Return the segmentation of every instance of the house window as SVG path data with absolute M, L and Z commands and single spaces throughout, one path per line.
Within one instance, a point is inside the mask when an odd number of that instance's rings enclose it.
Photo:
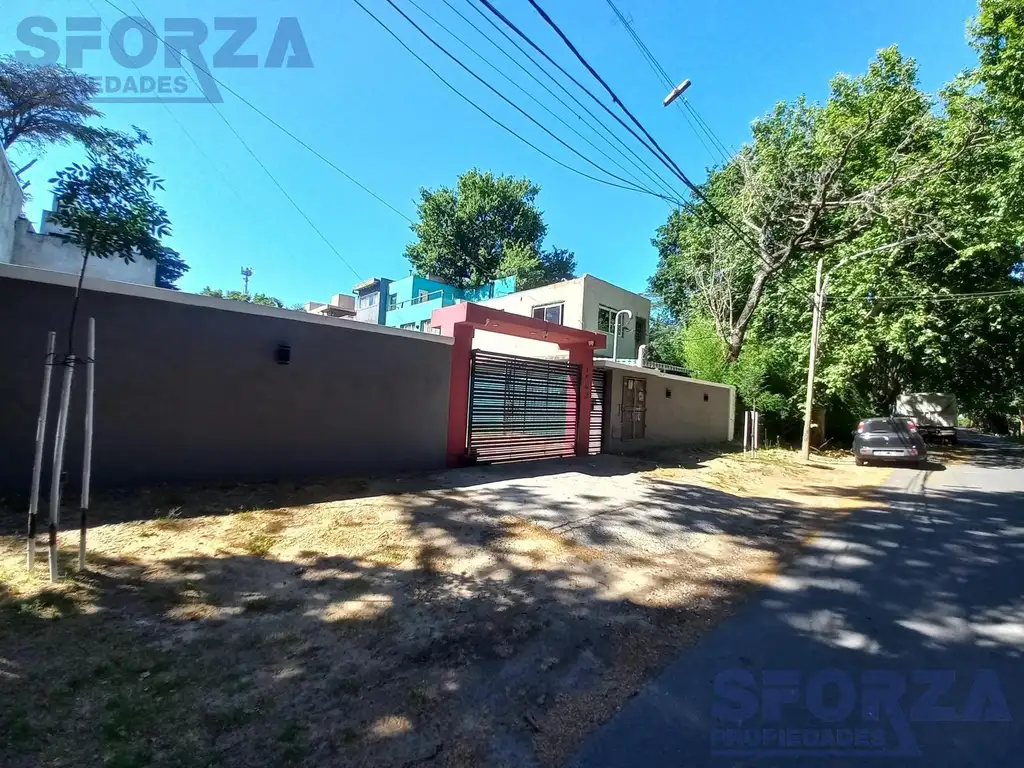
M 430 296 L 430 292 L 421 288 L 418 292 L 418 302 L 423 302 L 428 300 Z
M 647 322 L 645 318 L 637 317 L 635 320 L 635 326 L 634 330 L 635 336 L 635 344 L 637 348 L 646 342 L 647 328 Z
M 372 293 L 360 295 L 358 301 L 358 307 L 361 309 L 369 308 L 378 304 L 379 292 Z
M 402 329 L 409 330 L 416 330 L 417 326 L 416 323 L 408 323 L 398 326 Z
M 564 303 L 539 306 L 533 308 L 532 315 L 535 318 L 544 320 L 551 323 L 562 324 L 563 316 Z
M 393 293 L 389 294 L 388 309 L 390 311 L 397 309 L 398 301 L 398 295 Z
M 423 332 L 431 332 L 431 320 L 423 320 L 420 324 L 419 330 Z
M 602 306 L 598 310 L 598 330 L 610 334 L 614 333 L 615 320 L 618 310 Z M 623 315 L 619 320 L 619 337 L 624 338 L 626 334 L 626 328 L 627 318 Z

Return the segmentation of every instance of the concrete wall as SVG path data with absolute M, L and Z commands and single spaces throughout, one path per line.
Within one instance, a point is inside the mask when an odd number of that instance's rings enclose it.
M 27 219 L 17 221 L 12 264 L 61 272 L 77 276 L 81 270 L 83 254 L 77 246 L 53 235 L 29 232 Z M 91 258 L 86 268 L 86 277 L 154 286 L 156 277 L 156 261 L 139 257 L 128 263 L 119 258 Z
M 532 316 L 533 307 L 564 303 L 562 324 L 574 328 L 584 328 L 584 277 L 525 291 L 518 292 L 479 303 L 518 315 Z M 474 339 L 474 347 L 495 352 L 532 357 L 567 357 L 569 353 L 561 351 L 553 344 L 477 330 Z
M 0 263 L 9 263 L 12 259 L 15 235 L 15 224 L 22 211 L 24 199 L 23 193 L 18 183 L 2 149 L 0 149 Z
M 679 445 L 724 442 L 732 439 L 735 402 L 734 390 L 724 385 L 708 383 L 631 366 L 599 363 L 598 367 L 605 367 L 610 375 L 610 422 L 606 431 L 606 447 L 609 452 L 626 452 L 651 448 Z M 623 380 L 626 376 L 646 380 L 646 433 L 644 439 L 622 440 L 622 400 Z
M 649 335 L 651 303 L 647 298 L 586 274 L 583 279 L 584 285 L 583 326 L 578 326 L 587 330 L 598 331 L 598 314 L 601 307 L 616 311 L 624 309 L 632 310 L 633 318 L 628 320 L 623 314 L 620 327 L 626 329 L 620 332 L 616 353 L 619 359 L 635 359 L 637 347 L 634 330 L 637 318 L 642 318 L 647 328 L 645 336 Z M 595 353 L 599 357 L 612 357 L 613 347 L 613 333 L 606 333 L 606 348 Z M 612 323 L 614 323 L 614 312 L 612 312 Z
M 306 314 L 127 284 L 87 279 L 79 315 L 78 349 L 84 349 L 86 318 L 95 316 L 97 330 L 94 471 L 97 485 L 127 485 L 165 481 L 237 481 L 444 467 L 451 351 L 451 339 Z M 0 335 L 0 404 L 0 491 L 28 493 L 47 331 L 56 329 L 62 351 L 74 280 L 72 276 L 0 264 L 0 327 L 16 330 Z M 76 375 L 67 465 L 71 479 L 81 472 L 83 378 Z M 279 366 L 274 355 L 282 342 L 291 346 L 291 364 Z M 60 374 L 52 384 L 51 437 Z

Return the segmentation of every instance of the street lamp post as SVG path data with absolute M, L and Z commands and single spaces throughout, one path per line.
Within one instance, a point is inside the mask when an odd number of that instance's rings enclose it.
M 632 319 L 633 313 L 629 309 L 618 310 L 615 316 L 614 326 L 613 353 L 613 361 L 617 360 L 617 348 L 619 333 L 620 319 L 623 314 L 627 315 L 628 319 Z
M 663 101 L 663 105 L 667 107 L 687 90 L 691 86 L 691 82 L 689 79 L 685 79 L 668 94 Z

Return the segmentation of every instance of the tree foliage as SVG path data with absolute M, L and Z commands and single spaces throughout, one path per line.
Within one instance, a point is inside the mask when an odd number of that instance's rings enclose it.
M 156 277 L 155 282 L 156 287 L 174 290 L 178 290 L 177 281 L 191 269 L 178 252 L 168 247 L 164 247 L 157 259 Z
M 78 246 L 84 254 L 73 302 L 68 335 L 68 355 L 73 355 L 74 330 L 83 279 L 90 258 L 122 258 L 127 264 L 139 257 L 158 260 L 166 257 L 166 248 L 160 240 L 170 234 L 170 223 L 166 212 L 154 199 L 154 193 L 163 188 L 162 181 L 151 170 L 151 161 L 139 152 L 140 147 L 150 143 L 145 133 L 136 128 L 133 135 L 109 133 L 104 140 L 89 145 L 87 163 L 77 163 L 60 171 L 52 180 L 56 208 L 51 220 L 61 228 L 60 237 Z
M 919 89 L 915 63 L 894 48 L 880 51 L 862 76 L 836 76 L 825 103 L 812 103 L 802 97 L 781 104 L 754 125 L 751 139 L 725 167 L 712 171 L 703 188 L 708 197 L 744 229 L 743 241 L 713 216 L 704 203 L 672 214 L 653 239 L 661 260 L 650 285 L 675 324 L 703 331 L 699 345 L 694 331 L 662 330 L 665 337 L 679 336 L 679 343 L 658 349 L 712 369 L 718 380 L 759 382 L 777 398 L 779 414 L 797 418 L 804 397 L 816 262 L 823 259 L 829 284 L 820 351 L 818 391 L 820 404 L 857 416 L 888 412 L 901 392 L 929 390 L 955 391 L 966 410 L 978 413 L 1006 411 L 1024 404 L 1024 293 L 985 299 L 954 298 L 958 294 L 1021 289 L 1024 206 L 1021 104 L 1022 8 L 1021 0 L 985 0 L 971 30 L 981 63 L 934 95 Z
M 98 92 L 98 86 L 91 78 L 59 65 L 39 66 L 21 62 L 11 56 L 0 56 L 0 144 L 6 151 L 17 141 L 36 148 L 51 143 L 64 144 L 74 140 L 88 144 L 95 139 L 97 130 L 84 125 L 88 119 L 101 115 L 89 102 Z
M 418 239 L 406 248 L 406 256 L 417 271 L 460 288 L 480 286 L 500 277 L 515 276 L 520 290 L 574 277 L 576 265 L 574 255 L 565 249 L 542 250 L 547 227 L 535 202 L 540 188 L 527 179 L 493 175 L 473 169 L 461 175 L 455 188 L 421 189 L 417 222 L 411 226 Z
M 252 294 L 248 294 L 242 291 L 233 290 L 225 291 L 207 286 L 200 293 L 200 295 L 208 296 L 264 306 L 279 308 L 285 308 L 285 304 L 279 299 L 262 293 Z M 301 309 L 302 304 L 295 307 Z
M 139 257 L 156 260 L 166 251 L 160 240 L 170 234 L 170 222 L 166 212 L 154 197 L 154 193 L 163 189 L 163 181 L 151 171 L 151 161 L 139 152 L 139 148 L 150 143 L 147 135 L 136 128 L 133 135 L 119 135 L 113 140 L 97 143 L 89 146 L 87 163 L 76 163 L 62 170 L 52 180 L 56 206 L 51 219 L 63 229 L 62 237 L 79 246 L 87 258 L 122 258 L 127 264 Z

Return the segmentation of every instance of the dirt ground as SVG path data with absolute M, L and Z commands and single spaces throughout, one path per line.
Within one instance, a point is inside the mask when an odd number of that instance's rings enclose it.
M 63 580 L 50 585 L 43 551 L 32 574 L 25 574 L 22 508 L 0 507 L 0 766 L 54 766 L 554 766 L 564 763 L 584 734 L 603 721 L 673 657 L 733 611 L 814 533 L 872 499 L 872 490 L 888 472 L 821 458 L 808 468 L 783 451 L 763 451 L 758 458 L 693 450 L 644 459 L 603 456 L 391 478 L 199 489 L 167 488 L 99 495 L 94 504 L 87 574 L 72 573 L 77 533 L 61 534 Z

